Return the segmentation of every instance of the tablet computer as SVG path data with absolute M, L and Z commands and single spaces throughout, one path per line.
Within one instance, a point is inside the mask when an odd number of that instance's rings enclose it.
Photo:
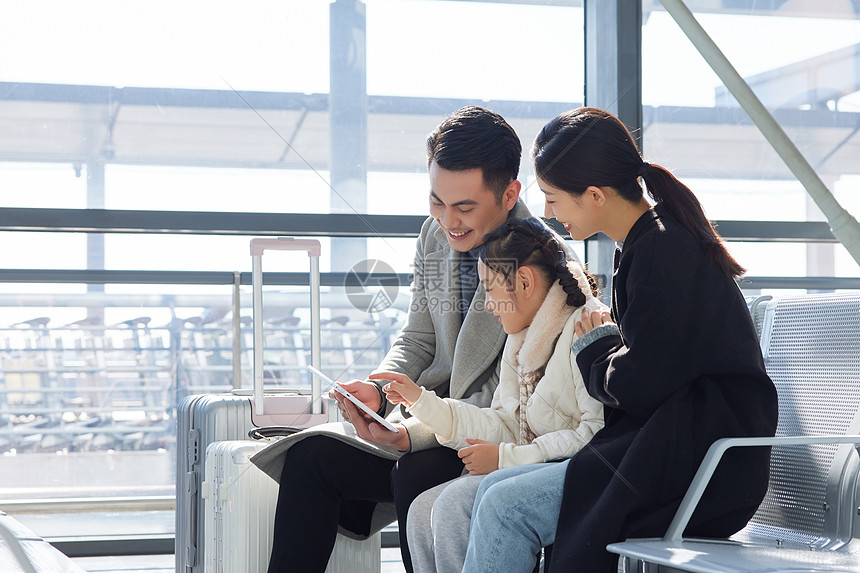
M 319 370 L 312 366 L 308 365 L 307 368 L 311 373 L 327 383 L 335 390 L 352 402 L 360 409 L 371 417 L 375 421 L 394 433 L 398 433 L 398 429 L 371 409 L 345 389 Z

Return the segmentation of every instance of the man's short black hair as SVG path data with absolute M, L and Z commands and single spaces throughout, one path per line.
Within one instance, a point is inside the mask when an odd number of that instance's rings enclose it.
M 427 138 L 428 167 L 435 161 L 439 167 L 452 171 L 463 171 L 478 168 L 482 169 L 484 185 L 495 193 L 497 202 L 501 204 L 502 196 L 509 183 L 517 178 L 522 150 L 520 141 L 514 130 L 499 114 L 478 106 L 466 106 L 448 116 Z

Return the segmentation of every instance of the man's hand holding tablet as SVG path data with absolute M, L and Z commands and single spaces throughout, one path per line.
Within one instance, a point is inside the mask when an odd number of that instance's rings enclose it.
M 329 384 L 332 390 L 338 393 L 354 405 L 371 419 L 384 427 L 391 432 L 395 433 L 399 432 L 398 428 L 380 416 L 363 402 L 354 396 L 346 389 L 317 369 L 312 366 L 307 366 L 308 370 L 325 382 Z

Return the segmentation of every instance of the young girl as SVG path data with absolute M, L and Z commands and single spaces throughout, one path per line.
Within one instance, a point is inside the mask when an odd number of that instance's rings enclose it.
M 744 436 L 773 436 L 777 419 L 777 394 L 767 374 L 747 306 L 734 280 L 745 270 L 727 253 L 692 192 L 664 168 L 643 162 L 626 127 L 610 113 L 589 107 L 564 113 L 546 125 L 536 139 L 533 155 L 538 182 L 545 195 L 548 217 L 551 213 L 578 240 L 602 231 L 617 242 L 612 290 L 612 323 L 599 314 L 585 315 L 575 328 L 580 337 L 572 346 L 589 393 L 604 404 L 605 426 L 582 451 L 563 464 L 506 479 L 503 470 L 483 482 L 477 496 L 464 572 L 531 572 L 537 549 L 554 543 L 550 565 L 553 571 L 615 572 L 618 558 L 604 550 L 607 544 L 631 537 L 662 537 L 708 447 L 718 438 Z M 768 448 L 736 448 L 724 457 L 689 524 L 686 534 L 723 538 L 741 529 L 756 510 L 768 486 Z M 642 196 L 641 177 L 655 206 Z
M 569 348 L 576 338 L 574 326 L 584 312 L 604 312 L 608 310 L 592 294 L 587 277 L 576 262 L 567 260 L 561 239 L 536 219 L 512 220 L 485 237 L 479 256 L 478 274 L 487 294 L 487 306 L 498 318 L 508 336 L 503 354 L 499 383 L 490 408 L 480 408 L 455 400 L 438 398 L 434 392 L 423 389 L 404 376 L 391 373 L 378 373 L 373 376 L 393 380 L 383 388 L 390 402 L 406 404 L 408 412 L 432 430 L 441 444 L 457 449 L 469 474 L 422 493 L 410 506 L 407 523 L 407 537 L 415 571 L 461 572 L 467 546 L 470 514 L 477 488 L 484 476 L 497 469 L 566 459 L 581 449 L 603 425 L 601 404 L 588 395 Z

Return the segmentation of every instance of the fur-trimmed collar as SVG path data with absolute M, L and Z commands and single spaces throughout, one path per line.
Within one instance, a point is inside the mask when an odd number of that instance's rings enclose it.
M 518 371 L 523 372 L 531 372 L 546 365 L 554 350 L 556 341 L 569 318 L 576 309 L 566 304 L 567 295 L 557 280 L 551 288 L 529 327 L 509 336 L 512 351 L 515 356 L 518 352 Z

